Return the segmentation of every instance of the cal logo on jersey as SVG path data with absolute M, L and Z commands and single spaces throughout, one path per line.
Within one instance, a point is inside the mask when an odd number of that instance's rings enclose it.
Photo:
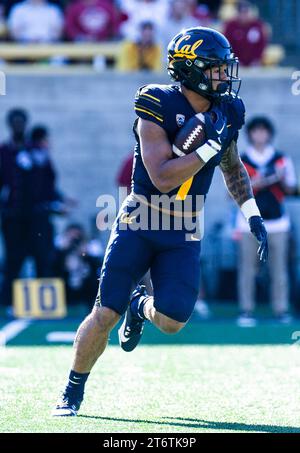
M 178 127 L 182 127 L 185 121 L 185 115 L 181 114 L 176 114 L 176 122 L 178 126 Z
M 121 223 L 130 224 L 134 223 L 133 222 L 136 217 L 137 216 L 131 216 L 127 213 L 122 213 L 120 220 Z

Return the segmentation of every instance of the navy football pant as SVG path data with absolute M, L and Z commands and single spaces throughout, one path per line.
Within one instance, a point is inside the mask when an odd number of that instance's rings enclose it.
M 191 315 L 198 296 L 200 281 L 200 241 L 186 241 L 186 230 L 156 231 L 133 231 L 129 228 L 120 230 L 121 214 L 125 211 L 121 210 L 114 224 L 106 252 L 101 273 L 96 304 L 110 308 L 121 315 L 126 312 L 132 291 L 147 271 L 150 270 L 154 294 L 154 306 L 157 311 L 179 322 L 186 322 Z

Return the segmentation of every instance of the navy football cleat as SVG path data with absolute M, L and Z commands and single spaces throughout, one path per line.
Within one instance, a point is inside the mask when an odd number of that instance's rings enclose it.
M 142 336 L 143 329 L 145 324 L 145 319 L 143 319 L 138 315 L 133 313 L 131 307 L 132 302 L 138 297 L 145 296 L 147 295 L 145 286 L 138 285 L 132 294 L 129 305 L 126 312 L 124 320 L 121 326 L 118 331 L 119 339 L 119 343 L 122 349 L 127 352 L 130 352 L 135 349 L 139 342 Z
M 55 408 L 50 415 L 55 416 L 76 416 L 82 402 L 82 398 L 80 399 L 70 395 L 68 395 L 65 391 L 61 396 Z

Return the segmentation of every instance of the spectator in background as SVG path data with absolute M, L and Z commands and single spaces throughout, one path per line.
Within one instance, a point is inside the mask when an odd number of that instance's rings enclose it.
M 24 0 L 0 0 L 0 1 L 3 5 L 5 14 L 5 17 L 8 17 L 12 8 L 17 4 L 21 3 Z M 51 4 L 54 4 L 59 6 L 61 10 L 65 10 L 64 9 L 67 3 L 71 1 L 72 0 L 49 0 L 50 5 Z
M 154 26 L 156 34 L 161 29 L 168 26 L 167 19 L 169 0 L 119 0 L 118 2 L 122 11 L 127 15 L 128 19 L 122 24 L 121 29 L 122 36 L 126 39 L 133 42 L 139 39 L 140 25 L 142 23 L 151 22 Z
M 10 305 L 12 301 L 11 297 L 12 281 L 18 277 L 23 263 L 26 257 L 30 256 L 34 258 L 37 277 L 50 277 L 53 257 L 53 237 L 52 226 L 50 217 L 53 210 L 57 210 L 57 203 L 62 201 L 62 197 L 57 193 L 55 181 L 56 176 L 49 153 L 48 133 L 46 128 L 42 126 L 35 127 L 31 132 L 28 143 L 25 142 L 25 130 L 27 122 L 27 114 L 21 110 L 14 110 L 8 114 L 8 118 L 12 136 L 9 142 L 0 147 L 0 206 L 2 230 L 5 253 L 4 272 L 4 282 L 0 299 L 3 304 Z
M 284 199 L 286 195 L 296 194 L 297 184 L 294 167 L 290 158 L 284 153 L 274 148 L 272 141 L 274 134 L 274 127 L 267 117 L 254 117 L 246 126 L 249 143 L 248 147 L 241 157 L 246 167 L 250 177 L 257 205 L 265 222 L 265 226 L 268 232 L 269 248 L 269 266 L 271 282 L 271 302 L 274 315 L 277 320 L 285 324 L 290 321 L 289 309 L 289 290 L 287 269 L 288 241 L 290 226 L 290 220 L 284 208 Z M 257 323 L 254 317 L 255 299 L 255 280 L 258 261 L 257 252 L 257 245 L 249 232 L 247 224 L 243 216 L 238 213 L 237 227 L 241 234 L 238 288 L 239 292 L 239 305 L 241 312 L 238 322 L 240 326 L 252 326 Z
M 6 38 L 7 34 L 7 30 L 5 14 L 5 10 L 4 5 L 0 3 L 0 39 L 3 40 Z
M 116 180 L 118 187 L 126 187 L 127 189 L 128 194 L 130 193 L 131 189 L 131 178 L 132 174 L 134 157 L 134 153 L 132 152 L 127 156 L 121 164 Z
M 63 29 L 63 16 L 59 7 L 44 0 L 26 0 L 12 7 L 8 20 L 8 27 L 11 38 L 18 42 L 37 43 L 46 43 L 58 41 L 61 38 Z
M 171 0 L 168 13 L 167 20 L 167 26 L 165 26 L 160 28 L 160 38 L 162 42 L 162 47 L 166 49 L 170 41 L 181 29 L 197 26 L 202 24 L 193 16 L 193 12 L 192 3 L 184 0 Z
M 20 108 L 14 108 L 8 112 L 7 117 L 7 125 L 11 134 L 9 141 L 1 146 L 1 149 L 8 154 L 12 154 L 19 151 L 21 149 L 26 146 L 26 136 L 28 121 L 28 113 L 24 110 Z
M 161 46 L 156 42 L 155 29 L 153 23 L 149 22 L 140 23 L 139 29 L 140 33 L 136 41 L 124 41 L 119 61 L 119 70 L 130 71 L 142 70 L 151 71 L 158 71 L 162 69 L 161 58 Z
M 78 224 L 69 224 L 62 235 L 58 236 L 55 241 L 55 253 L 54 268 L 55 276 L 62 278 L 65 282 L 66 292 L 68 303 L 85 303 L 92 300 L 98 285 L 97 277 L 99 276 L 99 272 L 102 265 L 104 252 L 101 244 L 98 240 L 89 241 L 82 226 Z
M 213 9 L 210 9 L 210 5 L 208 5 L 201 1 L 200 3 L 196 0 L 187 0 L 189 1 L 185 2 L 191 10 L 193 17 L 198 21 L 198 25 L 205 26 L 211 26 L 211 24 L 213 13 Z
M 118 35 L 120 25 L 122 18 L 120 13 L 111 1 L 107 0 L 78 0 L 70 3 L 66 10 L 66 34 L 69 39 L 75 41 L 103 41 L 111 39 Z
M 263 53 L 267 44 L 268 38 L 268 32 L 267 25 L 260 19 L 255 16 L 252 5 L 247 1 L 244 0 L 238 3 L 238 12 L 237 16 L 225 24 L 224 33 L 232 45 L 233 51 L 238 57 L 241 64 L 245 66 L 257 65 L 261 64 Z

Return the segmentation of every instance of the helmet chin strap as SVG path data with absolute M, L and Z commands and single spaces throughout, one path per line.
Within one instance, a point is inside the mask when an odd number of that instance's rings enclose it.
M 214 91 L 217 95 L 221 95 L 226 93 L 228 89 L 228 82 L 224 81 L 219 83 L 215 91 L 212 88 L 212 82 L 208 77 L 204 77 L 207 79 L 205 80 L 204 80 L 198 84 L 199 91 L 197 91 L 200 95 L 210 100 L 211 102 L 214 98 Z M 195 89 L 190 83 L 188 79 L 184 79 L 181 83 L 189 89 L 193 91 L 195 91 Z
M 212 91 L 216 93 L 217 94 L 223 94 L 227 92 L 228 88 L 228 82 L 224 81 L 219 83 L 216 89 L 217 90 L 213 90 L 212 84 L 212 80 L 210 79 L 206 76 L 206 80 L 204 83 L 204 81 L 198 85 L 199 89 L 203 92 L 203 96 L 210 98 L 210 99 L 214 97 Z M 210 91 L 209 90 L 206 94 L 205 92 L 208 87 Z

